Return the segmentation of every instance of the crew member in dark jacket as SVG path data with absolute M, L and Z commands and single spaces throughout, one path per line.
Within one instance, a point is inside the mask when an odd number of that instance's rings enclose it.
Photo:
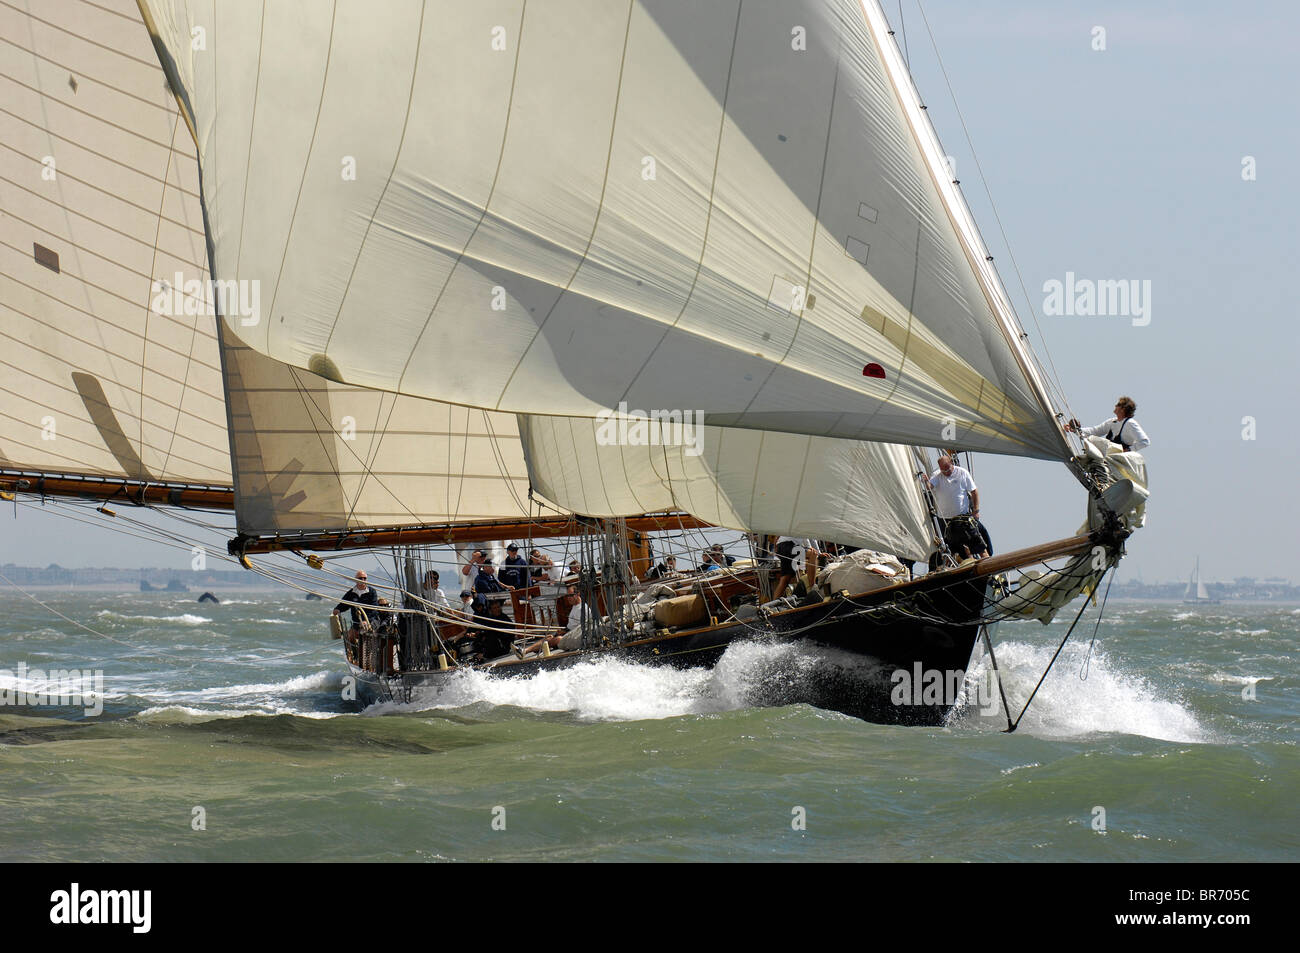
M 333 610 L 333 614 L 337 615 L 346 610 L 351 613 L 353 627 L 359 627 L 362 609 L 345 603 L 358 603 L 364 606 L 385 606 L 389 604 L 387 600 L 379 597 L 377 591 L 367 585 L 367 573 L 363 570 L 356 573 L 354 586 L 343 595 L 342 600 Z
M 368 586 L 366 572 L 362 570 L 356 573 L 354 586 L 343 595 L 342 600 L 332 611 L 335 616 L 346 610 L 350 611 L 352 619 L 351 631 L 348 638 L 350 656 L 366 670 L 379 672 L 382 665 L 383 675 L 392 672 L 395 667 L 394 639 L 381 637 L 375 646 L 381 654 L 382 662 L 371 657 L 371 649 L 363 645 L 360 635 L 360 622 L 366 606 L 378 608 L 389 605 L 388 600 L 381 598 L 375 589 Z M 378 622 L 377 613 L 367 613 L 372 625 Z
M 508 554 L 499 575 L 499 581 L 512 588 L 521 588 L 526 584 L 527 570 L 519 567 L 527 567 L 527 562 L 518 552 L 518 544 L 511 543 L 507 548 Z

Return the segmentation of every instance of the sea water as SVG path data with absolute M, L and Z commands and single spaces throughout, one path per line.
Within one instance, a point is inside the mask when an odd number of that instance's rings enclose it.
M 795 681 L 816 662 L 816 649 L 751 643 L 733 646 L 714 670 L 678 671 L 603 660 L 521 679 L 466 673 L 412 704 L 360 707 L 351 700 L 339 643 L 328 638 L 326 606 L 286 591 L 241 593 L 215 606 L 175 593 L 42 592 L 43 607 L 12 591 L 0 594 L 0 689 L 10 698 L 42 699 L 41 673 L 65 670 L 102 673 L 102 697 L 0 706 L 0 860 L 100 861 L 367 860 L 893 860 L 1200 861 L 1300 860 L 1297 658 L 1300 607 L 1269 604 L 1206 606 L 1111 602 L 1092 644 L 1093 609 L 1086 614 L 1014 734 L 1005 733 L 1006 717 L 965 709 L 944 728 L 886 727 L 803 705 L 757 707 L 775 680 Z M 994 647 L 1014 715 L 1018 713 L 1066 630 L 1063 622 L 1001 624 Z

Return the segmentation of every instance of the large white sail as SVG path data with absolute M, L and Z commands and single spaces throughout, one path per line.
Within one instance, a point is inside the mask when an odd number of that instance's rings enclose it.
M 619 422 L 520 415 L 520 429 L 533 486 L 542 495 L 568 509 L 599 517 L 660 510 L 681 510 L 718 525 L 756 532 L 834 540 L 921 561 L 932 551 L 931 530 L 909 450 L 902 446 L 709 426 L 691 432 L 674 425 L 647 427 L 631 421 L 632 442 L 608 442 Z M 679 439 L 675 445 L 666 445 L 665 435 Z
M 230 467 L 214 319 L 208 315 L 152 309 L 156 279 L 182 284 L 205 275 L 206 254 L 193 144 L 133 4 L 119 3 L 122 12 L 78 0 L 22 0 L 0 6 L 0 330 L 0 468 L 44 474 L 76 474 L 155 482 L 230 485 Z
M 769 0 L 765 2 L 453 2 L 216 3 L 211 0 L 142 0 L 197 132 L 216 275 L 261 282 L 262 320 L 238 330 L 252 348 L 286 363 L 359 385 L 496 410 L 591 417 L 616 406 L 700 409 L 710 424 L 1061 458 L 1069 453 L 969 219 L 946 176 L 873 0 Z M 473 362 L 453 360 L 444 343 L 465 326 L 477 351 Z

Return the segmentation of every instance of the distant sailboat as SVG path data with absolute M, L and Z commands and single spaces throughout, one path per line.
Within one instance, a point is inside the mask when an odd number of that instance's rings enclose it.
M 1219 604 L 1220 600 L 1210 598 L 1206 587 L 1199 574 L 1199 556 L 1184 595 L 1184 604 L 1194 604 L 1214 605 Z

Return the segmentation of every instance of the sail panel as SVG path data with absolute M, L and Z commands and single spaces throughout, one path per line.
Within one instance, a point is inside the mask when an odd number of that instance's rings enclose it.
M 393 2 L 381 18 L 359 0 L 317 5 L 215 5 L 209 0 L 145 0 L 198 132 L 216 275 L 260 282 L 264 320 L 239 332 L 254 350 L 348 383 L 494 410 L 589 417 L 619 406 L 700 410 L 713 425 L 842 438 L 934 444 L 947 429 L 954 447 L 1054 458 L 1067 456 L 1063 439 L 987 275 L 913 128 L 869 17 L 857 0 L 727 3 L 449 2 L 430 12 L 416 2 Z M 458 337 L 482 346 L 474 362 L 450 360 L 445 343 Z
M 731 428 L 672 429 L 679 425 L 648 427 L 644 422 L 520 416 L 519 428 L 534 490 L 564 507 L 591 516 L 613 516 L 635 511 L 680 510 L 717 525 L 752 532 L 824 539 L 892 553 L 906 559 L 925 560 L 931 549 L 931 532 L 909 449 L 896 445 Z
M 205 277 L 206 253 L 193 144 L 133 4 L 120 13 L 80 0 L 43 0 L 0 6 L 0 176 L 4 189 L 0 241 L 0 467 L 41 473 L 65 473 L 182 484 L 229 485 L 231 480 L 214 317 L 195 308 L 154 307 L 155 282 L 183 283 Z
M 539 514 L 539 506 L 529 503 L 527 473 L 514 416 L 339 384 L 270 359 L 247 347 L 228 328 L 223 330 L 239 532 L 249 535 L 527 518 Z

